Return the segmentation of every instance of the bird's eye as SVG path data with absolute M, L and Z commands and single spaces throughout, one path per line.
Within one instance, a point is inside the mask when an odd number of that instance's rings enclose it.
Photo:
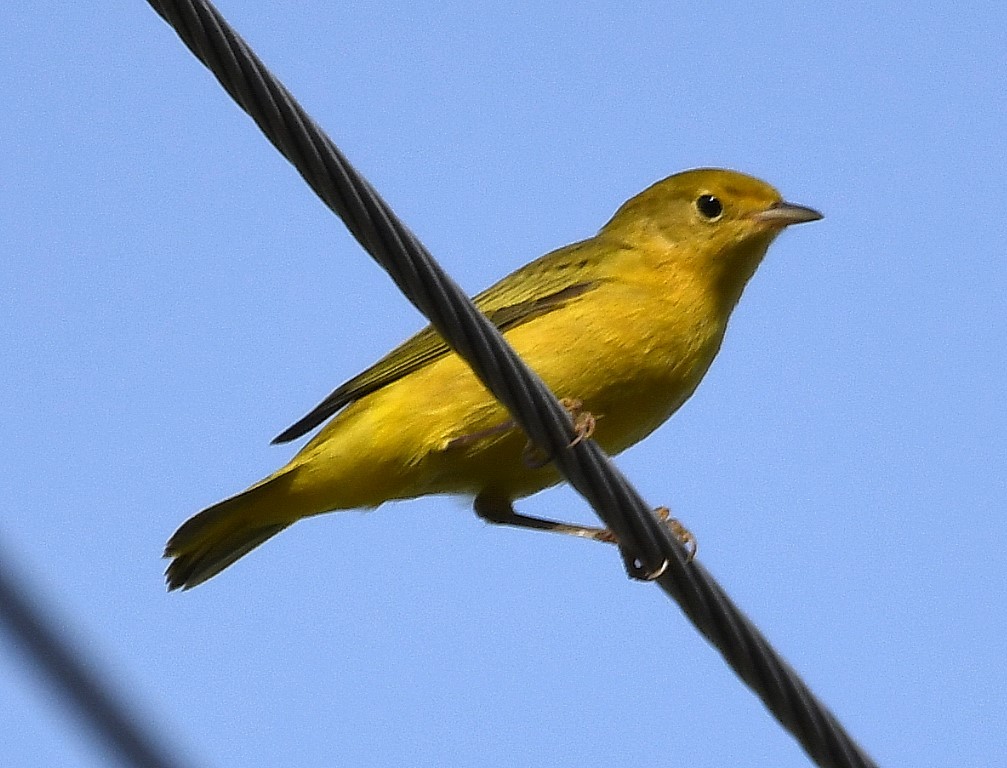
M 697 198 L 695 202 L 696 207 L 700 214 L 707 219 L 712 221 L 717 219 L 723 214 L 723 205 L 719 199 L 715 196 L 710 194 L 704 194 Z

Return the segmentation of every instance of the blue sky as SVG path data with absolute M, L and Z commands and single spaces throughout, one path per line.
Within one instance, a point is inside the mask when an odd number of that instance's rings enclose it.
M 1005 61 L 1007 18 L 994 3 L 929 8 L 753 2 L 737 7 L 553 2 L 475 4 L 222 2 L 219 7 L 452 274 L 474 292 L 543 252 L 594 233 L 622 201 L 675 170 L 712 164 L 768 179 L 789 199 L 822 209 L 826 219 L 783 234 L 741 300 L 721 354 L 696 396 L 663 428 L 617 461 L 647 499 L 670 506 L 698 537 L 703 562 L 881 765 L 987 765 L 1007 760 L 1007 590 L 1004 384 L 1007 283 Z M 658 589 L 626 580 L 614 550 L 592 543 L 487 527 L 457 499 L 431 498 L 304 521 L 206 585 L 186 594 L 165 594 L 160 556 L 166 537 L 190 514 L 274 470 L 293 453 L 268 441 L 343 381 L 419 327 L 423 321 L 149 7 L 140 1 L 49 10 L 5 4 L 0 159 L 0 357 L 5 504 L 0 546 L 72 635 L 183 758 L 198 766 L 352 765 L 805 766 L 806 757 Z M 0 763 L 103 767 L 108 759 L 8 641 L 0 641 Z M 523 512 L 590 522 L 590 509 L 566 488 L 524 500 Z

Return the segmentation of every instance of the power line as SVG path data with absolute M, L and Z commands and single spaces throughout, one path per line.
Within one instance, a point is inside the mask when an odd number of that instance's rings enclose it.
M 62 696 L 67 704 L 92 730 L 105 747 L 125 765 L 141 768 L 181 768 L 179 764 L 149 730 L 140 725 L 129 706 L 115 693 L 96 671 L 97 665 L 89 663 L 42 607 L 42 603 L 11 570 L 9 557 L 0 551 L 0 620 L 7 628 L 13 640 L 29 655 L 35 667 Z
M 569 449 L 573 435 L 567 414 L 534 373 L 528 370 L 499 334 L 378 195 L 210 3 L 148 0 L 279 150 L 409 298 L 506 407 L 529 437 L 551 457 L 567 479 L 590 503 L 624 546 L 631 575 L 665 568 L 658 582 L 788 731 L 820 766 L 873 766 L 873 762 L 698 562 L 689 563 L 683 547 L 653 515 L 651 509 L 592 441 L 584 441 Z

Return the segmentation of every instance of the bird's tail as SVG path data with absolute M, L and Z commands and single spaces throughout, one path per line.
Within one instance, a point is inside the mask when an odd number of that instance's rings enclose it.
M 291 524 L 297 518 L 284 513 L 285 501 L 289 502 L 288 492 L 290 477 L 285 473 L 270 477 L 239 494 L 207 508 L 185 522 L 167 542 L 164 557 L 173 558 L 166 571 L 166 579 L 169 590 L 192 588 L 209 579 Z

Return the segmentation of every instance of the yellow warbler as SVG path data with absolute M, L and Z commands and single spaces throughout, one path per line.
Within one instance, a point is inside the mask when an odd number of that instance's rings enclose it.
M 721 346 L 729 316 L 773 239 L 788 225 L 821 219 L 816 210 L 784 202 L 774 187 L 754 178 L 728 170 L 698 169 L 667 177 L 626 202 L 596 236 L 552 252 L 517 270 L 477 296 L 474 301 L 557 396 L 571 404 L 582 426 L 585 415 L 593 424 L 593 436 L 608 453 L 617 454 L 647 436 L 673 414 L 695 390 Z M 514 513 L 511 502 L 560 482 L 560 474 L 545 460 L 532 461 L 527 439 L 464 363 L 429 327 L 338 388 L 314 410 L 277 438 L 276 443 L 297 438 L 336 415 L 287 465 L 245 491 L 204 510 L 183 524 L 166 544 L 168 588 L 189 588 L 205 581 L 298 519 L 334 510 L 376 507 L 387 501 L 431 494 L 463 494 L 475 497 L 476 511 L 490 522 L 539 523 Z

